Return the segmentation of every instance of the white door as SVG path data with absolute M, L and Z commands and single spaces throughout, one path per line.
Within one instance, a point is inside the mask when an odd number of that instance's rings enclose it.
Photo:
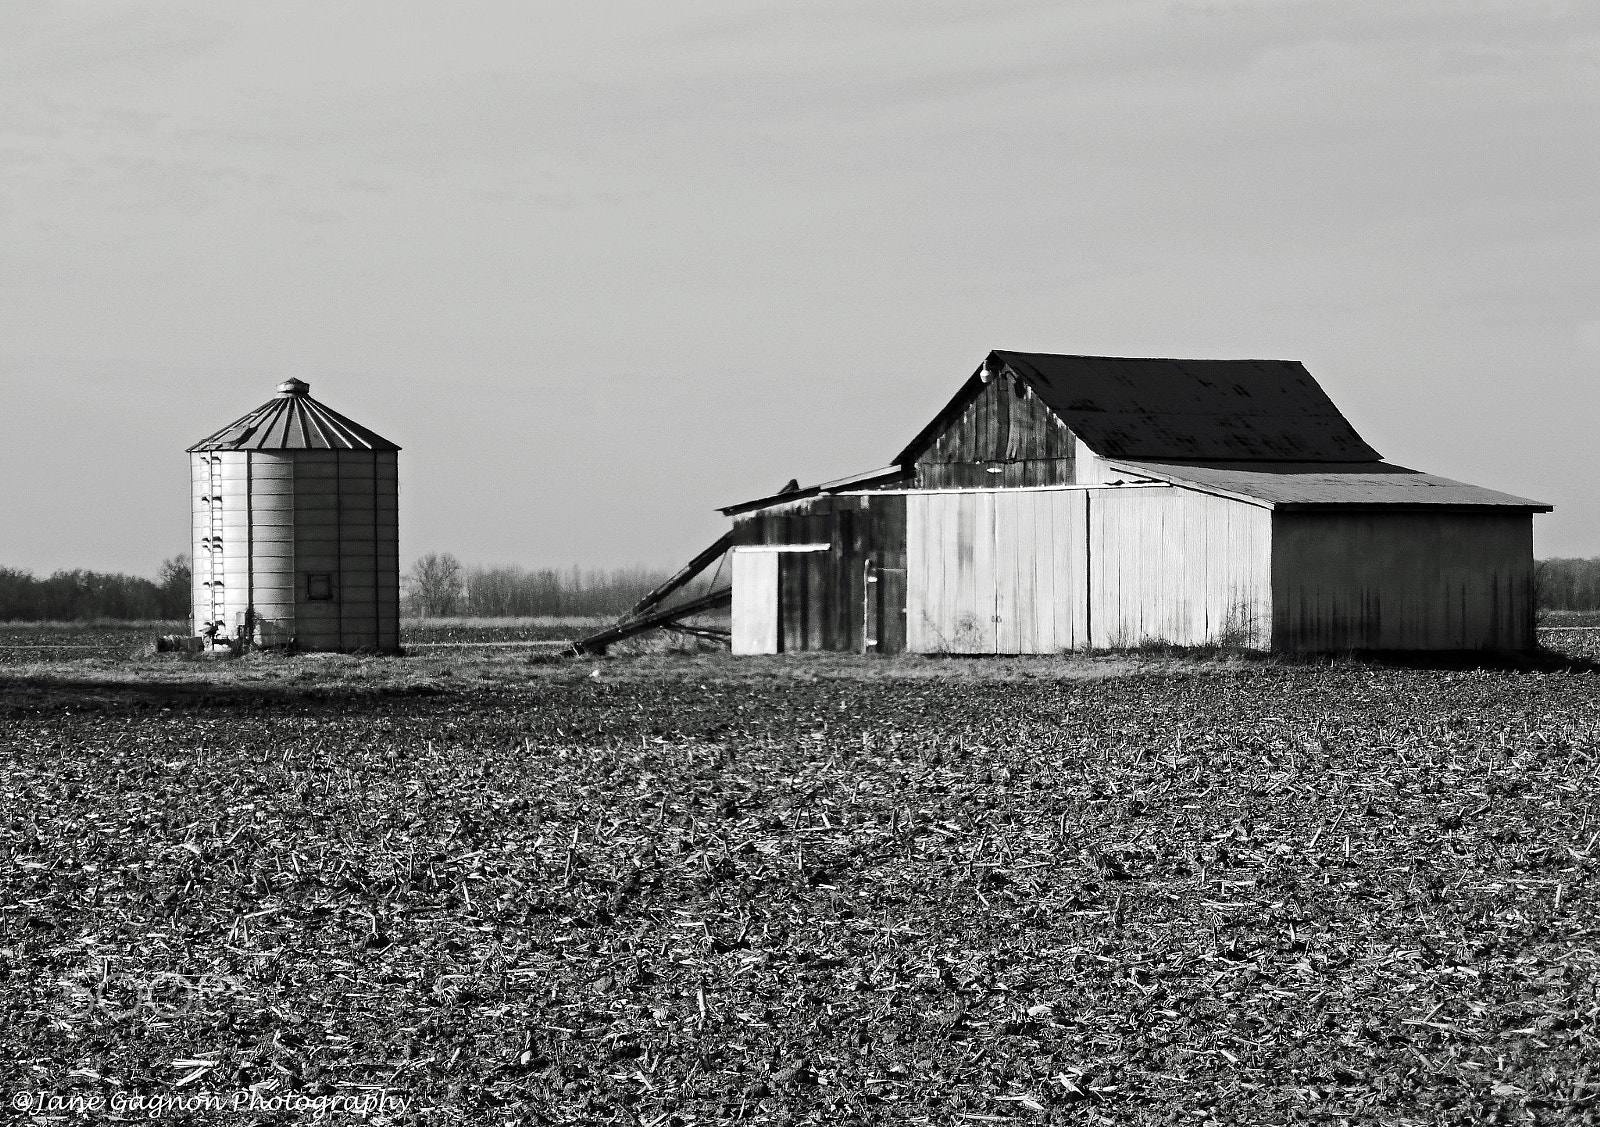
M 733 553 L 732 588 L 732 654 L 772 654 L 778 652 L 778 581 L 779 553 L 772 551 L 745 551 L 736 548 Z

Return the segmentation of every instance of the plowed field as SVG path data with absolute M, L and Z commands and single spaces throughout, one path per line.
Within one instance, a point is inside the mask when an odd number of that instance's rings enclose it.
M 1372 1123 L 1593 1122 L 1599 1090 L 1600 678 L 1582 661 L 1481 669 L 1174 659 L 892 660 L 661 657 L 530 664 L 524 651 L 451 666 L 444 658 L 71 662 L 15 670 L 0 681 L 0 1058 L 9 1100 L 152 1098 L 314 1100 L 376 1092 L 394 1099 L 372 1123 Z M 202 1111 L 196 1122 L 261 1122 L 261 1110 Z M 40 1121 L 92 1121 L 111 1112 L 57 1115 L 33 1102 Z

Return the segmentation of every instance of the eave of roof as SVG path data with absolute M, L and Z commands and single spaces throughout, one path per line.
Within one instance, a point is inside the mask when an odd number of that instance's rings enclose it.
M 1541 512 L 1553 511 L 1551 505 L 1383 462 L 1333 463 L 1265 463 L 1246 461 L 1172 461 L 1107 459 L 1112 468 L 1274 510 L 1318 509 L 1322 508 L 1507 509 Z

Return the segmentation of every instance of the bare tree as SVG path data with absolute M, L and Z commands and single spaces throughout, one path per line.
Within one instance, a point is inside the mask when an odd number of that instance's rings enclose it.
M 463 586 L 461 562 L 449 553 L 429 553 L 416 560 L 405 577 L 411 612 L 423 617 L 444 617 L 458 613 L 461 606 Z
M 155 582 L 158 589 L 162 617 L 170 619 L 180 619 L 188 616 L 191 602 L 191 565 L 187 554 L 181 553 L 162 562 Z

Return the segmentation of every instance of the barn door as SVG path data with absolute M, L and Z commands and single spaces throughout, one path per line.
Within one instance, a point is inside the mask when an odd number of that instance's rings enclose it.
M 931 653 L 996 653 L 996 615 L 994 493 L 917 493 L 907 496 L 907 651 Z
M 1087 491 L 1079 490 L 1016 491 L 995 493 L 996 624 L 998 653 L 1054 653 L 1076 648 L 1086 634 L 1087 597 L 1085 544 Z
M 732 635 L 731 646 L 733 654 L 770 654 L 779 652 L 778 596 L 779 554 L 773 551 L 742 551 L 736 548 L 733 553 L 732 590 Z
M 1073 648 L 1081 635 L 1087 589 L 1081 578 L 1083 570 L 1084 491 L 1016 491 L 914 494 L 907 497 L 906 649 L 910 652 L 977 653 L 1051 653 Z
M 869 557 L 863 560 L 862 609 L 862 632 L 861 653 L 892 655 L 905 652 L 906 586 L 906 568 L 885 566 Z

